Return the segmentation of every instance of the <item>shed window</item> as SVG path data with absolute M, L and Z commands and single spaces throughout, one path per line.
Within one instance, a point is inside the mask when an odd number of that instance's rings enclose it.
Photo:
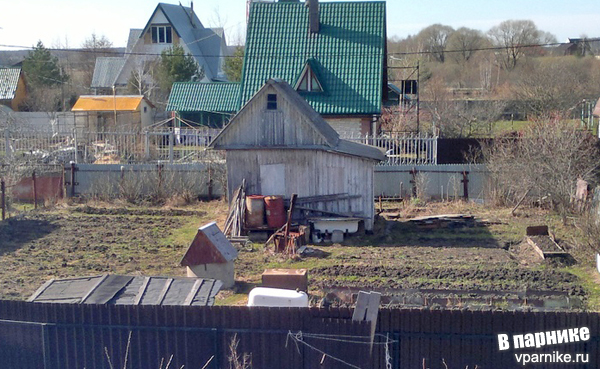
M 152 43 L 168 43 L 168 44 L 172 43 L 172 28 L 169 26 L 152 26 L 151 29 L 152 39 Z
M 267 97 L 267 110 L 277 110 L 277 95 L 275 94 L 268 94 Z

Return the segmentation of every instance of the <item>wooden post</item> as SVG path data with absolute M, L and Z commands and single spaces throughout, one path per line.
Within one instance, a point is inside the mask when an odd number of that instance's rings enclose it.
M 296 250 L 292 247 L 291 253 L 289 247 L 288 249 L 288 244 L 289 230 L 295 203 L 297 198 L 297 194 L 292 194 L 290 201 L 290 207 L 288 213 L 288 218 L 285 226 L 284 239 L 285 247 L 287 250 L 289 254 L 294 253 L 295 253 Z
M 158 173 L 158 191 L 160 192 L 162 188 L 162 174 L 163 164 L 159 164 L 157 165 Z
M 213 184 L 211 172 L 211 165 L 209 162 L 208 167 L 208 184 L 207 182 L 208 190 L 208 199 L 209 201 L 212 200 L 213 196 Z
M 4 179 L 3 179 L 1 180 L 0 181 L 1 203 L 2 220 L 5 220 L 6 218 L 6 188 Z
M 412 193 L 413 197 L 417 198 L 417 173 L 418 173 L 416 169 L 414 167 L 410 172 L 412 176 L 412 178 L 410 182 L 412 185 Z
M 33 190 L 34 208 L 35 209 L 37 209 L 38 198 L 37 197 L 37 187 L 35 170 L 33 170 L 32 174 Z
M 469 172 L 467 171 L 463 171 L 462 174 L 463 174 L 463 178 L 461 181 L 463 184 L 463 194 L 464 200 L 468 200 L 469 198 L 469 187 L 468 185 L 469 181 L 468 176 Z

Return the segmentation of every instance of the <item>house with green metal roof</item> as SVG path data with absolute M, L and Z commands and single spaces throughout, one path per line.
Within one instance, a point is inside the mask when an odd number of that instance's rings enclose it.
M 305 2 L 280 0 L 279 2 L 252 2 L 250 6 L 245 53 L 238 103 L 238 109 L 251 99 L 264 83 L 271 78 L 278 78 L 288 83 L 333 127 L 342 134 L 372 133 L 378 130 L 377 121 L 387 94 L 386 31 L 386 5 L 384 1 L 322 2 L 311 0 Z M 219 98 L 216 94 L 195 95 L 195 99 L 213 101 Z M 182 100 L 181 91 L 171 92 L 170 100 Z

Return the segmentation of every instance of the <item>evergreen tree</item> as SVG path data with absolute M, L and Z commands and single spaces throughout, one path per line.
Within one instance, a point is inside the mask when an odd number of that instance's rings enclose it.
M 241 79 L 242 71 L 244 56 L 244 50 L 243 46 L 237 46 L 232 56 L 226 58 L 223 67 L 223 69 L 229 81 L 234 82 L 239 82 Z
M 58 85 L 68 80 L 68 76 L 64 73 L 58 63 L 58 59 L 52 55 L 50 51 L 46 48 L 40 40 L 35 47 L 28 55 L 23 62 L 23 70 L 30 86 L 34 88 L 39 87 L 50 87 Z
M 173 83 L 176 82 L 185 82 L 194 79 L 198 80 L 202 78 L 204 73 L 198 65 L 193 56 L 189 53 L 186 55 L 182 46 L 174 45 L 171 47 L 164 50 L 161 54 L 158 70 L 158 78 L 161 89 L 166 92 L 170 91 Z

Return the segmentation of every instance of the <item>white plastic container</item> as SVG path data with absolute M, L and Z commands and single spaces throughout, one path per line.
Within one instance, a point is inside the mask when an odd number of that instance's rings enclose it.
M 358 224 L 361 219 L 359 218 L 313 218 L 308 220 L 313 223 L 315 230 L 322 233 L 331 233 L 334 231 L 338 230 L 344 233 L 354 233 L 358 231 Z
M 249 292 L 248 306 L 280 307 L 309 307 L 308 295 L 305 292 L 292 290 L 264 287 L 256 287 Z

